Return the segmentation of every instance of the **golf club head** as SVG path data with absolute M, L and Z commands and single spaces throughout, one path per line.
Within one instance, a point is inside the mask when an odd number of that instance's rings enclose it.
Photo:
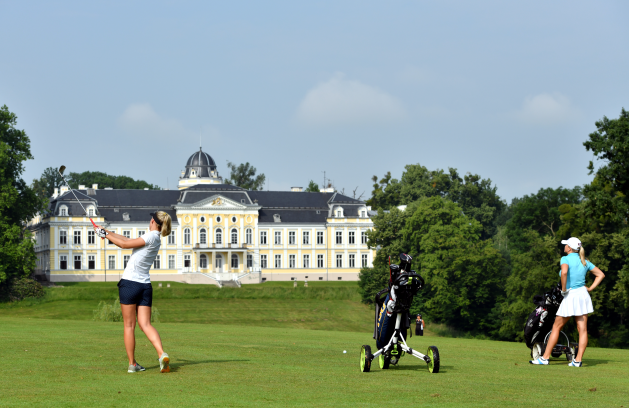
M 63 176 L 63 174 L 66 168 L 66 166 L 62 165 L 59 169 L 58 172 L 61 173 L 59 174 Z

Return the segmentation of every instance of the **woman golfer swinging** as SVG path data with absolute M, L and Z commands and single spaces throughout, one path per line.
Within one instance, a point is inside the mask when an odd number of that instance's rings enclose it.
M 560 259 L 561 271 L 559 272 L 561 279 L 562 293 L 564 297 L 560 306 L 543 356 L 529 362 L 533 364 L 540 365 L 549 365 L 548 360 L 553 349 L 557 343 L 561 330 L 573 315 L 576 321 L 579 334 L 579 347 L 577 355 L 568 366 L 575 367 L 582 367 L 582 358 L 588 343 L 587 324 L 588 314 L 594 311 L 589 293 L 598 286 L 605 276 L 601 270 L 586 259 L 581 242 L 578 238 L 571 237 L 567 240 L 560 241 L 565 244 L 564 251 L 568 254 Z M 593 284 L 589 287 L 585 287 L 585 276 L 589 270 L 596 276 Z
M 171 233 L 171 217 L 163 211 L 159 211 L 150 214 L 152 218 L 149 225 L 149 233 L 134 239 L 128 238 L 103 229 L 99 226 L 94 226 L 100 237 L 105 237 L 119 248 L 126 249 L 134 249 L 121 278 L 118 284 L 120 301 L 124 323 L 124 340 L 129 362 L 128 373 L 145 371 L 145 368 L 138 364 L 134 357 L 136 314 L 138 324 L 155 348 L 159 357 L 160 369 L 162 373 L 170 372 L 169 357 L 163 350 L 161 340 L 158 332 L 151 324 L 152 289 L 149 270 L 155 259 L 161 245 L 160 234 L 165 237 Z

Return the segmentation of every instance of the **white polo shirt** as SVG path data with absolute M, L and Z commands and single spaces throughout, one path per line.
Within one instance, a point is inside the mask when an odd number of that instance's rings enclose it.
M 150 231 L 140 237 L 145 241 L 145 246 L 138 248 L 134 248 L 131 256 L 121 278 L 124 279 L 141 283 L 150 283 L 150 269 L 158 253 L 161 246 L 160 231 Z

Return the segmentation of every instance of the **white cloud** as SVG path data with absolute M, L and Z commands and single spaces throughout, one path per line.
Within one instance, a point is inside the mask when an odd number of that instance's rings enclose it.
M 563 123 L 568 121 L 575 117 L 578 113 L 577 109 L 573 107 L 569 99 L 560 93 L 543 93 L 530 97 L 525 98 L 521 108 L 515 114 L 516 118 L 524 123 L 536 125 L 550 125 Z
M 144 103 L 139 104 L 133 104 L 128 107 L 118 119 L 117 123 L 120 128 L 133 137 L 146 138 L 162 140 L 171 140 L 175 138 L 182 140 L 190 139 L 195 141 L 202 137 L 203 143 L 217 142 L 220 138 L 220 133 L 215 128 L 205 125 L 198 131 L 193 131 L 188 129 L 176 119 L 164 118 L 157 114 L 150 104 Z
M 349 80 L 341 73 L 337 73 L 330 80 L 320 83 L 308 92 L 298 108 L 297 117 L 299 122 L 310 125 L 357 125 L 399 121 L 406 116 L 406 112 L 401 102 L 396 98 L 378 89 L 355 80 Z

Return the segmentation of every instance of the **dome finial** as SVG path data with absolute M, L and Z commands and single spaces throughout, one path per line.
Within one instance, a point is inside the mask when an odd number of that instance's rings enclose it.
M 200 135 L 200 151 L 202 151 L 202 135 Z

